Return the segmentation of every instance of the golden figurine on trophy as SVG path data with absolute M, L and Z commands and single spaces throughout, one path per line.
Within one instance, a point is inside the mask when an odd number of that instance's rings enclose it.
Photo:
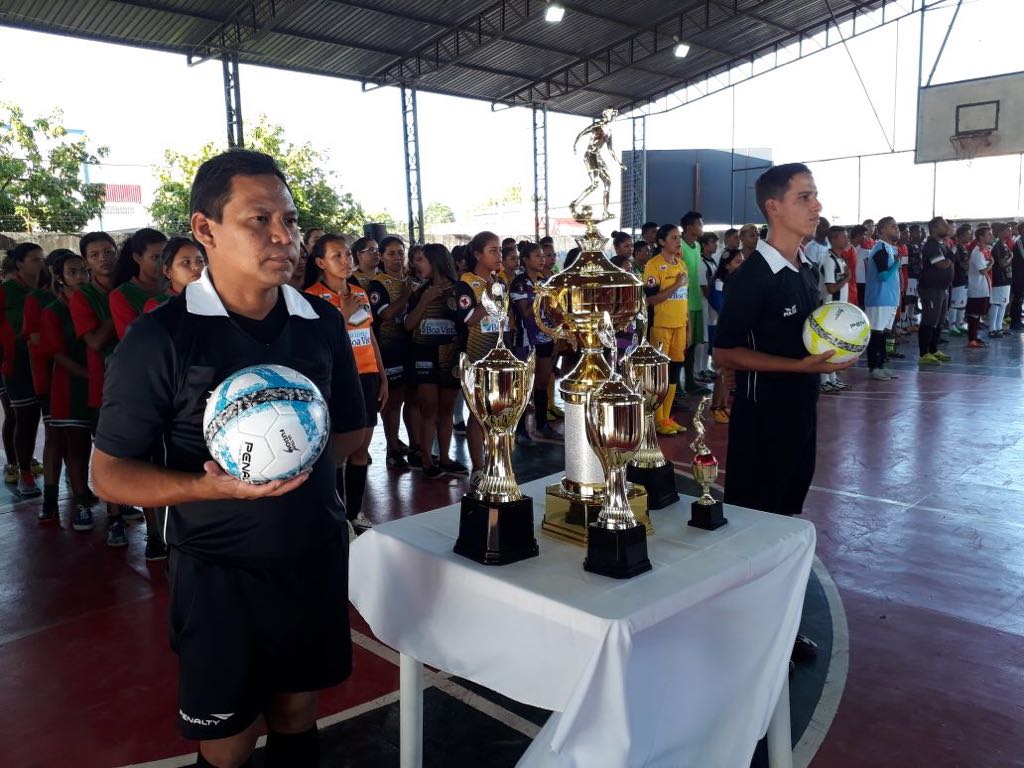
M 583 161 L 590 178 L 589 186 L 570 205 L 570 210 L 577 221 L 584 211 L 579 207 L 588 196 L 596 190 L 598 186 L 602 186 L 603 213 L 600 222 L 613 218 L 609 209 L 611 185 L 611 176 L 601 152 L 605 147 L 622 170 L 626 167 L 618 160 L 614 153 L 610 124 L 618 114 L 617 110 L 609 108 L 604 110 L 601 117 L 594 120 L 592 124 L 578 134 L 572 147 L 575 155 L 580 139 L 589 136 L 587 147 L 584 153 Z
M 637 316 L 637 329 L 641 343 L 628 353 L 622 362 L 622 372 L 627 382 L 644 397 L 644 441 L 627 468 L 627 480 L 646 488 L 649 509 L 664 509 L 680 499 L 676 489 L 674 468 L 661 452 L 655 428 L 654 412 L 667 395 L 669 384 L 670 359 L 647 341 L 645 332 L 646 309 Z
M 713 531 L 727 524 L 728 520 L 724 517 L 722 501 L 714 499 L 710 492 L 710 486 L 717 479 L 719 464 L 704 441 L 705 431 L 703 417 L 712 397 L 706 395 L 700 402 L 693 420 L 693 424 L 696 436 L 690 445 L 695 454 L 691 465 L 694 479 L 702 488 L 702 496 L 691 504 L 691 519 L 687 522 L 690 526 Z
M 507 327 L 508 295 L 502 282 L 495 282 L 481 295 L 481 303 L 500 330 L 496 347 L 478 362 L 470 364 L 464 352 L 460 355 L 457 374 L 461 382 L 467 405 L 484 429 L 485 440 L 483 473 L 475 488 L 462 498 L 459 534 L 454 549 L 456 553 L 483 564 L 502 565 L 536 556 L 539 552 L 534 532 L 532 498 L 522 494 L 512 468 L 511 455 L 514 430 L 527 406 L 534 382 L 535 356 L 532 350 L 527 363 L 517 359 L 503 343 L 503 331 Z
M 583 565 L 585 570 L 616 578 L 629 578 L 652 569 L 647 550 L 647 536 L 644 526 L 635 518 L 627 497 L 626 466 L 644 440 L 644 397 L 632 389 L 616 370 L 617 348 L 609 314 L 605 313 L 597 331 L 603 343 L 611 349 L 612 374 L 587 397 L 586 429 L 588 441 L 598 456 L 606 475 L 604 500 L 597 520 L 588 525 L 587 555 Z
M 599 154 L 608 137 L 605 130 L 613 115 L 606 113 L 578 137 L 576 141 L 589 131 L 594 132 L 585 160 L 593 184 L 570 206 L 576 221 L 586 226 L 585 233 L 576 240 L 582 252 L 569 268 L 556 274 L 537 287 L 533 312 L 542 331 L 556 339 L 569 340 L 580 353 L 580 359 L 571 372 L 560 381 L 559 390 L 565 403 L 565 474 L 560 483 L 547 488 L 543 532 L 577 544 L 585 544 L 589 522 L 596 520 L 605 499 L 605 475 L 598 457 L 587 441 L 585 403 L 588 394 L 610 378 L 612 372 L 605 357 L 605 346 L 597 334 L 599 321 L 606 312 L 615 330 L 624 330 L 646 305 L 642 282 L 639 278 L 614 266 L 602 251 L 607 240 L 598 230 L 591 205 L 579 205 L 608 174 Z M 651 531 L 646 491 L 637 485 L 628 489 L 629 502 L 636 517 Z

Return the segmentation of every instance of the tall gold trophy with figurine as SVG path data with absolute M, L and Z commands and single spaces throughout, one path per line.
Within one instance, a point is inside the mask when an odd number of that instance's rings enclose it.
M 590 136 L 584 162 L 590 176 L 590 185 L 570 207 L 575 220 L 585 226 L 585 233 L 576 240 L 582 252 L 572 265 L 537 287 L 534 310 L 539 327 L 554 338 L 569 341 L 579 354 L 579 361 L 570 373 L 561 380 L 559 390 L 565 403 L 565 474 L 559 483 L 547 487 L 542 532 L 578 544 L 585 545 L 589 524 L 596 521 L 605 501 L 606 477 L 601 462 L 588 441 L 586 425 L 586 404 L 588 395 L 609 379 L 612 372 L 605 356 L 606 348 L 598 333 L 600 321 L 606 312 L 615 331 L 624 330 L 645 306 L 646 302 L 641 279 L 614 266 L 602 252 L 607 240 L 597 229 L 597 225 L 611 217 L 607 207 L 607 192 L 611 177 L 601 156 L 602 148 L 610 148 L 610 122 L 615 113 L 608 110 L 576 139 Z M 636 518 L 652 533 L 645 489 L 631 484 L 627 489 L 628 502 Z M 581 205 L 582 200 L 604 183 L 604 217 L 597 219 L 590 205 Z

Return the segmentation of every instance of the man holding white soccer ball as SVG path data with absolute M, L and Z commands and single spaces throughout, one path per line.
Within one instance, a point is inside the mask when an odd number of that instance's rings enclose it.
M 167 541 L 171 548 L 170 641 L 179 658 L 179 726 L 186 737 L 200 742 L 197 766 L 246 767 L 263 723 L 268 731 L 264 765 L 303 768 L 320 764 L 316 720 L 317 690 L 341 683 L 352 670 L 347 603 L 348 538 L 344 509 L 336 492 L 335 455 L 346 456 L 360 444 L 364 418 L 362 393 L 342 315 L 326 301 L 297 291 L 287 284 L 299 257 L 298 215 L 284 176 L 269 155 L 233 149 L 204 163 L 196 174 L 191 193 L 191 230 L 205 249 L 208 267 L 200 280 L 133 324 L 109 362 L 95 446 L 94 477 L 97 493 L 112 501 L 146 507 L 168 506 Z M 274 455 L 265 461 L 232 434 L 259 434 Z M 227 447 L 217 455 L 231 475 L 212 460 L 206 441 Z M 204 435 L 204 410 L 214 390 L 218 397 Z M 334 450 L 321 450 L 329 423 Z M 149 460 L 154 454 L 166 456 L 161 467 Z

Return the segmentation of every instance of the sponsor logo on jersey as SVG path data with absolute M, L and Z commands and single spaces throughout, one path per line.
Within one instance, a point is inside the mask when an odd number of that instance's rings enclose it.
M 658 280 L 656 277 L 652 276 L 650 277 L 649 277 L 647 281 L 647 285 L 650 287 L 656 287 L 658 284 Z
M 797 305 L 793 305 L 789 307 L 783 309 L 783 318 L 788 317 L 796 315 L 798 311 Z
M 380 294 L 376 292 L 370 292 L 369 297 L 371 304 L 376 305 L 380 302 Z
M 472 299 L 467 295 L 462 295 L 459 299 L 459 306 L 463 309 L 469 309 L 472 305 Z

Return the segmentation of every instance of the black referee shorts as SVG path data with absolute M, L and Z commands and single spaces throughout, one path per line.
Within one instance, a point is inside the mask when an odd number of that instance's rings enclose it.
M 179 727 L 185 739 L 202 740 L 225 738 L 242 732 L 266 709 L 273 694 L 317 691 L 341 683 L 351 672 L 351 647 L 347 594 L 348 540 L 344 538 L 308 556 L 245 566 L 214 563 L 173 549 L 170 561 L 171 598 L 170 615 L 170 643 L 179 658 Z
M 814 398 L 803 398 L 792 403 L 766 402 L 754 403 L 744 398 L 735 398 L 730 416 L 724 499 L 726 503 L 783 515 L 801 514 L 804 501 L 814 474 L 816 455 L 817 404 Z

